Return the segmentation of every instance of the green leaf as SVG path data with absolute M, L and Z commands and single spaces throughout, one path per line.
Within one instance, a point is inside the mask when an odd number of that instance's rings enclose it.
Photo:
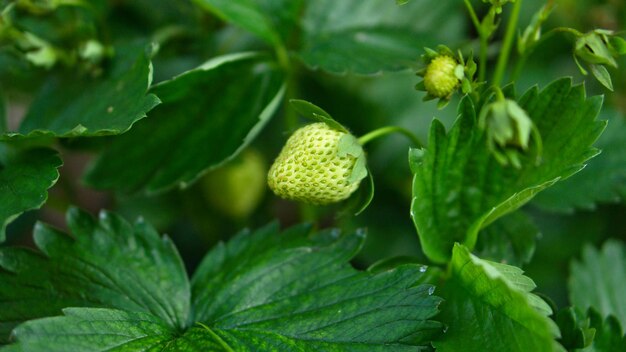
M 240 0 L 236 1 L 226 0 L 193 0 L 196 4 L 210 11 L 226 21 L 241 27 L 253 33 L 273 45 L 283 45 L 279 43 L 287 40 L 295 25 L 303 3 L 303 0 Z
M 113 60 L 111 69 L 106 72 L 104 77 L 97 79 L 78 79 L 70 75 L 64 78 L 56 77 L 49 79 L 35 98 L 17 132 L 6 132 L 0 139 L 23 138 L 45 136 L 66 137 L 113 135 L 126 132 L 136 122 L 147 115 L 145 114 L 161 102 L 154 94 L 146 94 L 152 79 L 152 68 L 148 51 L 145 46 L 136 44 L 117 48 L 117 57 Z
M 359 157 L 364 155 L 362 147 L 357 138 L 350 134 L 345 134 L 339 139 L 338 148 L 338 153 L 337 151 L 338 156 L 343 157 L 350 155 L 354 157 Z
M 440 317 L 443 323 L 448 325 L 446 333 L 433 343 L 438 352 L 455 351 L 559 351 L 563 349 L 553 340 L 558 336 L 558 328 L 547 316 L 552 313 L 550 307 L 537 296 L 530 292 L 536 287 L 531 279 L 522 275 L 522 270 L 516 267 L 483 260 L 471 254 L 467 248 L 455 243 L 452 260 L 452 276 L 444 285 L 441 294 L 445 300 Z
M 614 316 L 610 316 L 605 319 L 598 313 L 591 308 L 588 313 L 590 320 L 590 326 L 596 330 L 592 345 L 580 351 L 589 352 L 605 352 L 626 351 L 626 335 L 619 322 Z
M 444 1 L 427 0 L 415 1 L 400 7 L 390 1 L 362 0 L 318 0 L 308 2 L 302 21 L 302 46 L 299 50 L 299 56 L 308 66 L 334 73 L 350 72 L 360 74 L 371 74 L 381 71 L 397 71 L 415 66 L 424 46 L 436 46 L 448 33 L 456 33 L 456 20 L 461 13 L 456 3 Z
M 29 321 L 16 328 L 13 332 L 13 338 L 20 343 L 0 349 L 4 352 L 33 351 L 69 351 L 80 352 L 109 351 L 171 351 L 175 349 L 165 349 L 175 337 L 175 332 L 156 316 L 142 312 L 127 312 L 113 309 L 93 308 L 67 308 L 63 310 L 63 316 L 46 318 Z M 205 345 L 206 348 L 219 346 L 215 345 Z
M 374 275 L 357 272 L 347 263 L 363 245 L 363 234 L 339 237 L 335 230 L 313 236 L 314 247 L 308 246 L 302 235 L 304 228 L 295 228 L 280 235 L 276 235 L 276 226 L 271 226 L 255 233 L 242 233 L 227 244 L 219 246 L 209 253 L 198 269 L 192 281 L 194 301 L 194 321 L 210 322 L 211 327 L 222 330 L 238 329 L 257 332 L 249 336 L 238 334 L 237 338 L 243 342 L 249 339 L 261 339 L 269 344 L 284 344 L 304 347 L 304 341 L 309 341 L 307 350 L 341 350 L 345 349 L 366 350 L 409 350 L 428 341 L 418 337 L 438 328 L 438 323 L 427 320 L 435 314 L 440 300 L 432 295 L 432 287 L 427 285 L 413 285 L 422 275 L 419 265 L 408 265 Z M 384 340 L 389 344 L 385 347 L 380 345 Z M 361 340 L 361 346 L 351 345 Z
M 481 231 L 477 245 L 477 250 L 480 257 L 491 260 L 517 266 L 521 266 L 530 262 L 535 250 L 535 242 L 539 235 L 539 231 L 531 219 L 524 213 L 520 211 L 516 211 L 497 220 L 490 226 Z
M 598 153 L 591 145 L 605 128 L 605 122 L 595 120 L 603 101 L 601 97 L 585 98 L 584 86 L 572 86 L 571 79 L 562 79 L 554 82 L 540 92 L 536 87 L 530 90 L 519 100 L 519 104 L 530 116 L 542 137 L 544 150 L 538 163 L 536 144 L 531 144 L 527 152 L 519 157 L 522 166 L 518 169 L 500 165 L 489 151 L 484 134 L 478 130 L 474 106 L 468 97 L 460 103 L 458 120 L 447 134 L 441 122 L 435 120 L 431 127 L 428 147 L 424 150 L 418 165 L 411 165 L 414 172 L 412 214 L 424 251 L 431 260 L 442 263 L 449 260 L 453 243 L 460 242 L 471 248 L 475 245 L 479 230 L 501 217 L 521 207 L 539 192 L 560 180 L 569 177 L 584 167 L 584 162 Z
M 294 109 L 300 114 L 305 117 L 311 119 L 315 121 L 326 123 L 330 127 L 334 129 L 346 133 L 350 132 L 342 125 L 338 122 L 332 118 L 332 116 L 321 108 L 314 104 L 307 101 L 296 99 L 291 99 L 289 102 Z
M 602 150 L 601 154 L 589 161 L 588 165 L 581 172 L 541 193 L 533 200 L 533 204 L 545 210 L 566 213 L 570 213 L 577 209 L 595 209 L 597 203 L 618 202 L 626 195 L 626 155 L 623 151 L 626 140 L 626 122 L 623 115 L 615 111 L 602 114 L 608 119 L 608 126 L 595 145 Z
M 0 144 L 0 242 L 5 241 L 5 227 L 13 220 L 25 211 L 39 208 L 44 204 L 47 198 L 47 190 L 55 184 L 59 177 L 58 168 L 63 164 L 57 153 L 53 149 L 41 148 L 22 150 L 16 149 L 4 144 Z
M 604 66 L 600 65 L 590 64 L 589 66 L 590 70 L 593 75 L 602 85 L 608 89 L 608 90 L 613 91 L 613 87 L 610 74 L 606 68 Z
M 4 341 L 13 327 L 22 321 L 59 314 L 64 307 L 106 307 L 153 314 L 170 327 L 181 328 L 185 326 L 189 308 L 189 285 L 183 264 L 174 246 L 167 237 L 162 237 L 149 225 L 140 220 L 133 226 L 119 217 L 109 213 L 101 213 L 99 221 L 95 221 L 88 215 L 72 208 L 67 215 L 67 223 L 75 240 L 57 230 L 42 224 L 36 225 L 34 237 L 35 242 L 44 255 L 25 249 L 9 247 L 0 248 L 0 291 L 0 342 Z
M 366 158 L 364 154 L 361 154 L 356 160 L 351 173 L 349 176 L 347 181 L 350 183 L 358 182 L 359 181 L 366 177 L 368 173 L 368 170 L 366 164 Z
M 341 235 L 336 229 L 310 234 L 310 226 L 298 226 L 280 233 L 275 223 L 254 232 L 244 231 L 225 244 L 220 242 L 204 259 L 191 280 L 191 290 L 180 259 L 169 240 L 161 237 L 148 225 L 139 223 L 133 227 L 114 215 L 104 214 L 98 222 L 73 209 L 67 220 L 76 240 L 41 224 L 36 231 L 36 242 L 45 255 L 18 248 L 0 248 L 0 324 L 3 339 L 18 322 L 39 317 L 45 318 L 26 322 L 13 330 L 13 343 L 2 351 L 120 351 L 153 350 L 166 351 L 249 350 L 350 351 L 411 351 L 428 346 L 431 336 L 441 330 L 441 324 L 430 320 L 437 312 L 441 299 L 433 295 L 434 286 L 420 284 L 425 266 L 407 264 L 373 273 L 356 271 L 349 263 L 365 241 L 363 232 Z M 63 310 L 64 317 L 48 317 L 60 313 L 62 307 L 78 307 Z
M 359 215 L 368 208 L 374 196 L 375 190 L 373 177 L 369 168 L 365 167 L 365 173 L 366 180 L 363 181 L 355 193 L 351 196 L 343 209 L 337 214 L 337 218 L 348 216 L 357 216 Z
M 559 341 L 567 350 L 581 349 L 590 345 L 594 339 L 594 337 L 596 330 L 590 326 L 590 319 L 580 311 L 574 307 L 568 307 L 559 311 L 556 316 L 555 320 L 559 327 L 561 334 Z
M 626 55 L 626 41 L 625 39 L 618 36 L 610 36 L 609 39 L 610 47 L 614 50 L 614 54 L 617 55 L 621 56 L 622 55 Z
M 91 166 L 84 178 L 86 183 L 96 188 L 132 192 L 143 190 L 149 193 L 158 192 L 177 186 L 186 187 L 207 171 L 218 167 L 234 157 L 252 141 L 273 115 L 280 103 L 284 92 L 283 76 L 278 69 L 254 53 L 240 53 L 215 58 L 196 68 L 155 86 L 152 90 L 161 97 L 164 103 L 147 118 L 139 123 L 129 132 L 115 139 Z
M 5 133 L 7 130 L 7 122 L 6 109 L 4 96 L 0 93 L 0 133 Z M 2 87 L 0 85 L 0 91 L 2 91 Z
M 583 249 L 582 260 L 572 262 L 570 270 L 571 274 L 569 285 L 570 300 L 574 306 L 585 310 L 589 308 L 596 309 L 604 318 L 613 315 L 621 322 L 622 326 L 626 326 L 626 288 L 626 249 L 623 243 L 611 240 L 604 244 L 600 252 L 588 245 Z

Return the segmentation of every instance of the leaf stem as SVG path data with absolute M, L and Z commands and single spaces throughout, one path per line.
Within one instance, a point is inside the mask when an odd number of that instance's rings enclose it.
M 203 328 L 223 347 L 225 351 L 230 352 L 235 352 L 224 340 L 205 324 L 199 322 L 195 323 L 199 325 Z
M 274 45 L 275 51 L 275 52 L 278 62 L 283 69 L 289 72 L 291 68 L 291 64 L 288 52 L 284 45 L 281 43 L 277 43 Z
M 555 35 L 559 33 L 571 34 L 577 37 L 582 36 L 582 33 L 574 29 L 566 27 L 558 27 L 552 29 L 542 36 L 520 56 L 515 65 L 512 76 L 512 80 L 514 81 L 518 79 L 520 75 L 522 70 L 526 63 L 528 59 L 534 52 L 537 47 L 541 45 Z
M 402 134 L 408 138 L 417 147 L 421 148 L 422 144 L 419 140 L 413 133 L 406 129 L 401 127 L 395 126 L 386 126 L 388 127 L 383 127 L 370 132 L 358 138 L 358 142 L 363 145 L 379 137 L 393 133 L 398 133 Z
M 493 86 L 493 88 L 498 100 L 501 101 L 505 101 L 506 99 L 505 95 L 504 94 L 499 86 Z
M 286 96 L 286 101 L 297 98 L 298 90 L 298 86 L 297 73 L 294 67 L 291 63 L 287 49 L 280 41 L 274 45 L 276 57 L 279 65 L 285 71 L 287 85 Z M 295 111 L 288 106 L 285 106 L 284 114 L 286 130 L 295 130 L 298 125 L 298 117 Z
M 508 61 L 512 45 L 515 35 L 517 29 L 517 25 L 522 4 L 523 0 L 517 0 L 515 3 L 508 23 L 504 41 L 500 53 L 496 67 L 493 80 L 493 85 L 499 86 L 503 78 L 504 74 Z

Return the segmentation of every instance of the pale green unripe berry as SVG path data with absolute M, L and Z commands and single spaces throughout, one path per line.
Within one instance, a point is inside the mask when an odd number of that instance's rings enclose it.
M 445 98 L 451 95 L 457 88 L 461 82 L 455 73 L 455 70 L 458 65 L 457 61 L 451 57 L 446 55 L 442 55 L 435 58 L 428 64 L 424 78 L 424 86 L 427 92 L 431 95 L 438 98 Z
M 275 194 L 283 198 L 319 205 L 323 205 L 341 201 L 348 198 L 359 186 L 360 180 L 351 182 L 348 180 L 357 159 L 351 155 L 338 156 L 338 147 L 340 138 L 348 133 L 333 129 L 324 123 L 314 123 L 298 129 L 288 140 L 269 171 L 268 176 L 268 185 Z

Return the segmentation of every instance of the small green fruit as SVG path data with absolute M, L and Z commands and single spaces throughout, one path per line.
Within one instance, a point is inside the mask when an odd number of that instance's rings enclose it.
M 314 123 L 298 129 L 288 140 L 269 171 L 268 176 L 268 185 L 275 194 L 283 198 L 319 205 L 323 205 L 338 202 L 348 198 L 358 187 L 362 178 L 366 176 L 351 177 L 359 156 L 364 156 L 361 146 L 357 144 L 356 151 L 352 150 L 348 153 L 340 152 L 339 148 L 342 137 L 348 137 L 355 140 L 350 134 L 336 130 L 323 123 Z
M 245 151 L 238 157 L 224 166 L 208 174 L 203 181 L 203 187 L 208 200 L 212 206 L 224 214 L 234 219 L 242 219 L 247 217 L 256 209 L 263 197 L 265 192 L 265 174 L 267 169 L 267 165 L 265 160 L 261 154 L 254 150 L 250 149 Z
M 434 58 L 428 65 L 424 77 L 424 86 L 426 91 L 432 96 L 438 98 L 447 98 L 455 91 L 461 82 L 455 73 L 458 63 L 454 58 L 446 55 L 441 55 Z

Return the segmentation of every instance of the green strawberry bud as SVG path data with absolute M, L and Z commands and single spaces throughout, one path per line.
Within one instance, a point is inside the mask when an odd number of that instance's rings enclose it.
M 435 57 L 429 64 L 424 75 L 424 83 L 425 89 L 431 96 L 439 98 L 447 98 L 455 91 L 460 84 L 461 80 L 456 73 L 458 62 L 450 56 L 444 55 Z
M 351 134 L 334 129 L 321 122 L 305 126 L 297 130 L 288 140 L 269 171 L 268 176 L 268 185 L 275 194 L 283 198 L 319 205 L 323 205 L 337 202 L 347 199 L 359 186 L 360 182 L 366 175 L 364 161 L 364 154 L 362 148 Z
M 536 132 L 533 122 L 526 112 L 518 105 L 516 101 L 509 99 L 504 99 L 489 104 L 482 108 L 479 118 L 479 128 L 486 131 L 488 147 L 496 159 L 503 165 L 511 164 L 517 168 L 521 168 L 521 162 L 519 158 L 519 152 L 526 152 L 532 137 L 536 143 L 541 143 L 540 137 Z

